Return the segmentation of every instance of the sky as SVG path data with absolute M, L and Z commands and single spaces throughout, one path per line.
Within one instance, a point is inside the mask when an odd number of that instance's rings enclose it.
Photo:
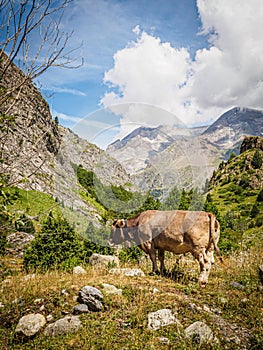
M 63 31 L 74 31 L 68 48 L 80 47 L 76 54 L 84 59 L 84 65 L 77 69 L 52 68 L 37 79 L 41 89 L 50 106 L 53 117 L 58 116 L 60 124 L 70 128 L 81 136 L 103 148 L 115 140 L 123 137 L 141 125 L 155 127 L 163 124 L 172 125 L 179 119 L 186 126 L 209 125 L 224 112 L 235 106 L 263 109 L 263 38 L 262 34 L 263 0 L 86 0 L 74 0 L 65 10 L 62 22 Z

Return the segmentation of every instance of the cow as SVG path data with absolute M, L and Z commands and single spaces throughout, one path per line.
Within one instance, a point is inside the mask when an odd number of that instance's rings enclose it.
M 213 252 L 215 251 L 220 260 L 223 261 L 217 244 L 220 236 L 220 225 L 214 214 L 201 211 L 189 211 L 179 210 L 169 211 L 147 210 L 132 218 L 115 220 L 111 228 L 110 238 L 108 242 L 109 246 L 113 246 L 125 243 L 128 247 L 133 240 L 145 253 L 149 255 L 152 262 L 153 273 L 159 273 L 156 258 L 156 250 L 158 250 L 158 258 L 160 261 L 160 270 L 161 274 L 165 274 L 164 255 L 165 250 L 177 254 L 183 254 L 190 252 L 194 258 L 198 260 L 200 267 L 199 284 L 204 287 L 207 284 L 211 266 L 214 262 Z

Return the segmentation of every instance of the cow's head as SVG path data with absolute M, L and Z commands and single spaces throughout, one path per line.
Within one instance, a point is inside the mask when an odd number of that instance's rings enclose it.
M 125 240 L 124 232 L 123 231 L 123 227 L 125 227 L 125 220 L 123 219 L 119 219 L 121 220 L 115 220 L 112 225 L 111 230 L 110 238 L 108 242 L 109 246 L 112 246 L 122 244 Z

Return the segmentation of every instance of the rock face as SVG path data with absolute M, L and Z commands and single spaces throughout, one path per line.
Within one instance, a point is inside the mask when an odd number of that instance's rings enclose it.
M 73 333 L 80 329 L 82 325 L 82 324 L 78 316 L 65 316 L 67 317 L 62 318 L 51 324 L 46 327 L 44 334 L 47 336 L 55 336 L 69 333 Z
M 80 193 L 80 188 L 73 165 L 81 165 L 87 170 L 92 170 L 104 184 L 124 185 L 131 182 L 130 177 L 119 162 L 94 145 L 79 137 L 70 130 L 59 125 L 57 121 L 52 120 L 49 106 L 33 83 L 27 79 L 21 70 L 12 63 L 2 77 L 3 69 L 0 59 L 1 91 L 12 89 L 20 82 L 26 80 L 20 91 L 15 90 L 0 107 L 0 144 L 1 156 L 0 173 L 10 173 L 10 182 L 20 188 L 31 189 L 50 194 L 58 200 L 62 205 L 64 212 L 74 209 L 76 220 L 86 222 L 93 221 L 95 225 L 100 226 L 100 217 L 95 206 L 85 203 Z M 78 232 L 85 232 L 87 227 L 77 227 Z M 70 224 L 76 223 L 69 218 Z
M 96 288 L 89 286 L 85 286 L 80 290 L 78 298 L 78 302 L 81 304 L 85 304 L 88 306 L 89 310 L 96 312 L 102 310 L 103 306 L 102 304 L 103 296 L 101 292 Z
M 104 266 L 108 267 L 109 266 L 115 266 L 119 267 L 120 263 L 119 258 L 115 256 L 107 255 L 103 255 L 95 253 L 93 253 L 89 259 L 89 261 L 90 265 L 95 266 L 100 266 L 98 267 Z
M 29 314 L 20 318 L 19 322 L 15 330 L 16 333 L 26 335 L 24 336 L 30 337 L 34 335 L 46 324 L 46 320 L 44 316 L 40 314 Z

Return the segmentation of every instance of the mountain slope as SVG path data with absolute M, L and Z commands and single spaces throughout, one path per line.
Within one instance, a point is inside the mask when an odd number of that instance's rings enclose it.
M 202 187 L 206 179 L 211 177 L 214 169 L 218 166 L 222 159 L 228 159 L 232 151 L 239 152 L 239 148 L 242 141 L 246 135 L 257 135 L 259 136 L 263 134 L 263 112 L 255 110 L 243 108 L 234 108 L 225 113 L 215 122 L 210 127 L 196 128 L 174 128 L 161 126 L 157 128 L 140 128 L 136 130 L 122 140 L 118 140 L 107 148 L 107 152 L 112 156 L 121 161 L 128 173 L 132 174 L 133 181 L 138 186 L 144 190 L 154 189 L 157 185 L 159 193 L 165 192 L 175 185 L 179 187 Z
M 53 121 L 48 105 L 31 81 L 26 81 L 20 90 L 13 93 L 0 108 L 0 156 L 1 160 L 0 167 L 0 187 L 6 182 L 11 186 L 17 186 L 24 189 L 45 192 L 57 199 L 57 203 L 61 203 L 65 214 L 70 217 L 72 223 L 81 221 L 87 224 L 91 221 L 99 224 L 101 218 L 96 206 L 83 200 L 79 183 L 73 165 L 81 165 L 88 170 L 93 170 L 103 183 L 107 184 L 122 185 L 130 184 L 131 180 L 121 164 L 94 145 L 80 138 L 69 130 L 59 125 L 57 121 Z M 24 74 L 12 63 L 6 73 L 1 79 L 1 92 L 12 88 L 14 84 L 24 79 Z M 0 74 L 1 72 L 1 61 L 0 63 Z
M 210 193 L 211 199 L 216 206 L 224 222 L 225 228 L 223 236 L 225 239 L 225 244 L 231 242 L 232 245 L 237 247 L 244 246 L 248 247 L 252 245 L 258 245 L 262 246 L 263 212 L 263 146 L 263 138 L 257 137 L 246 137 L 241 146 L 242 153 L 227 162 L 222 162 L 219 167 L 214 173 L 210 181 Z M 258 153 L 260 161 L 255 161 L 255 153 Z M 225 247 L 229 250 L 229 246 Z

